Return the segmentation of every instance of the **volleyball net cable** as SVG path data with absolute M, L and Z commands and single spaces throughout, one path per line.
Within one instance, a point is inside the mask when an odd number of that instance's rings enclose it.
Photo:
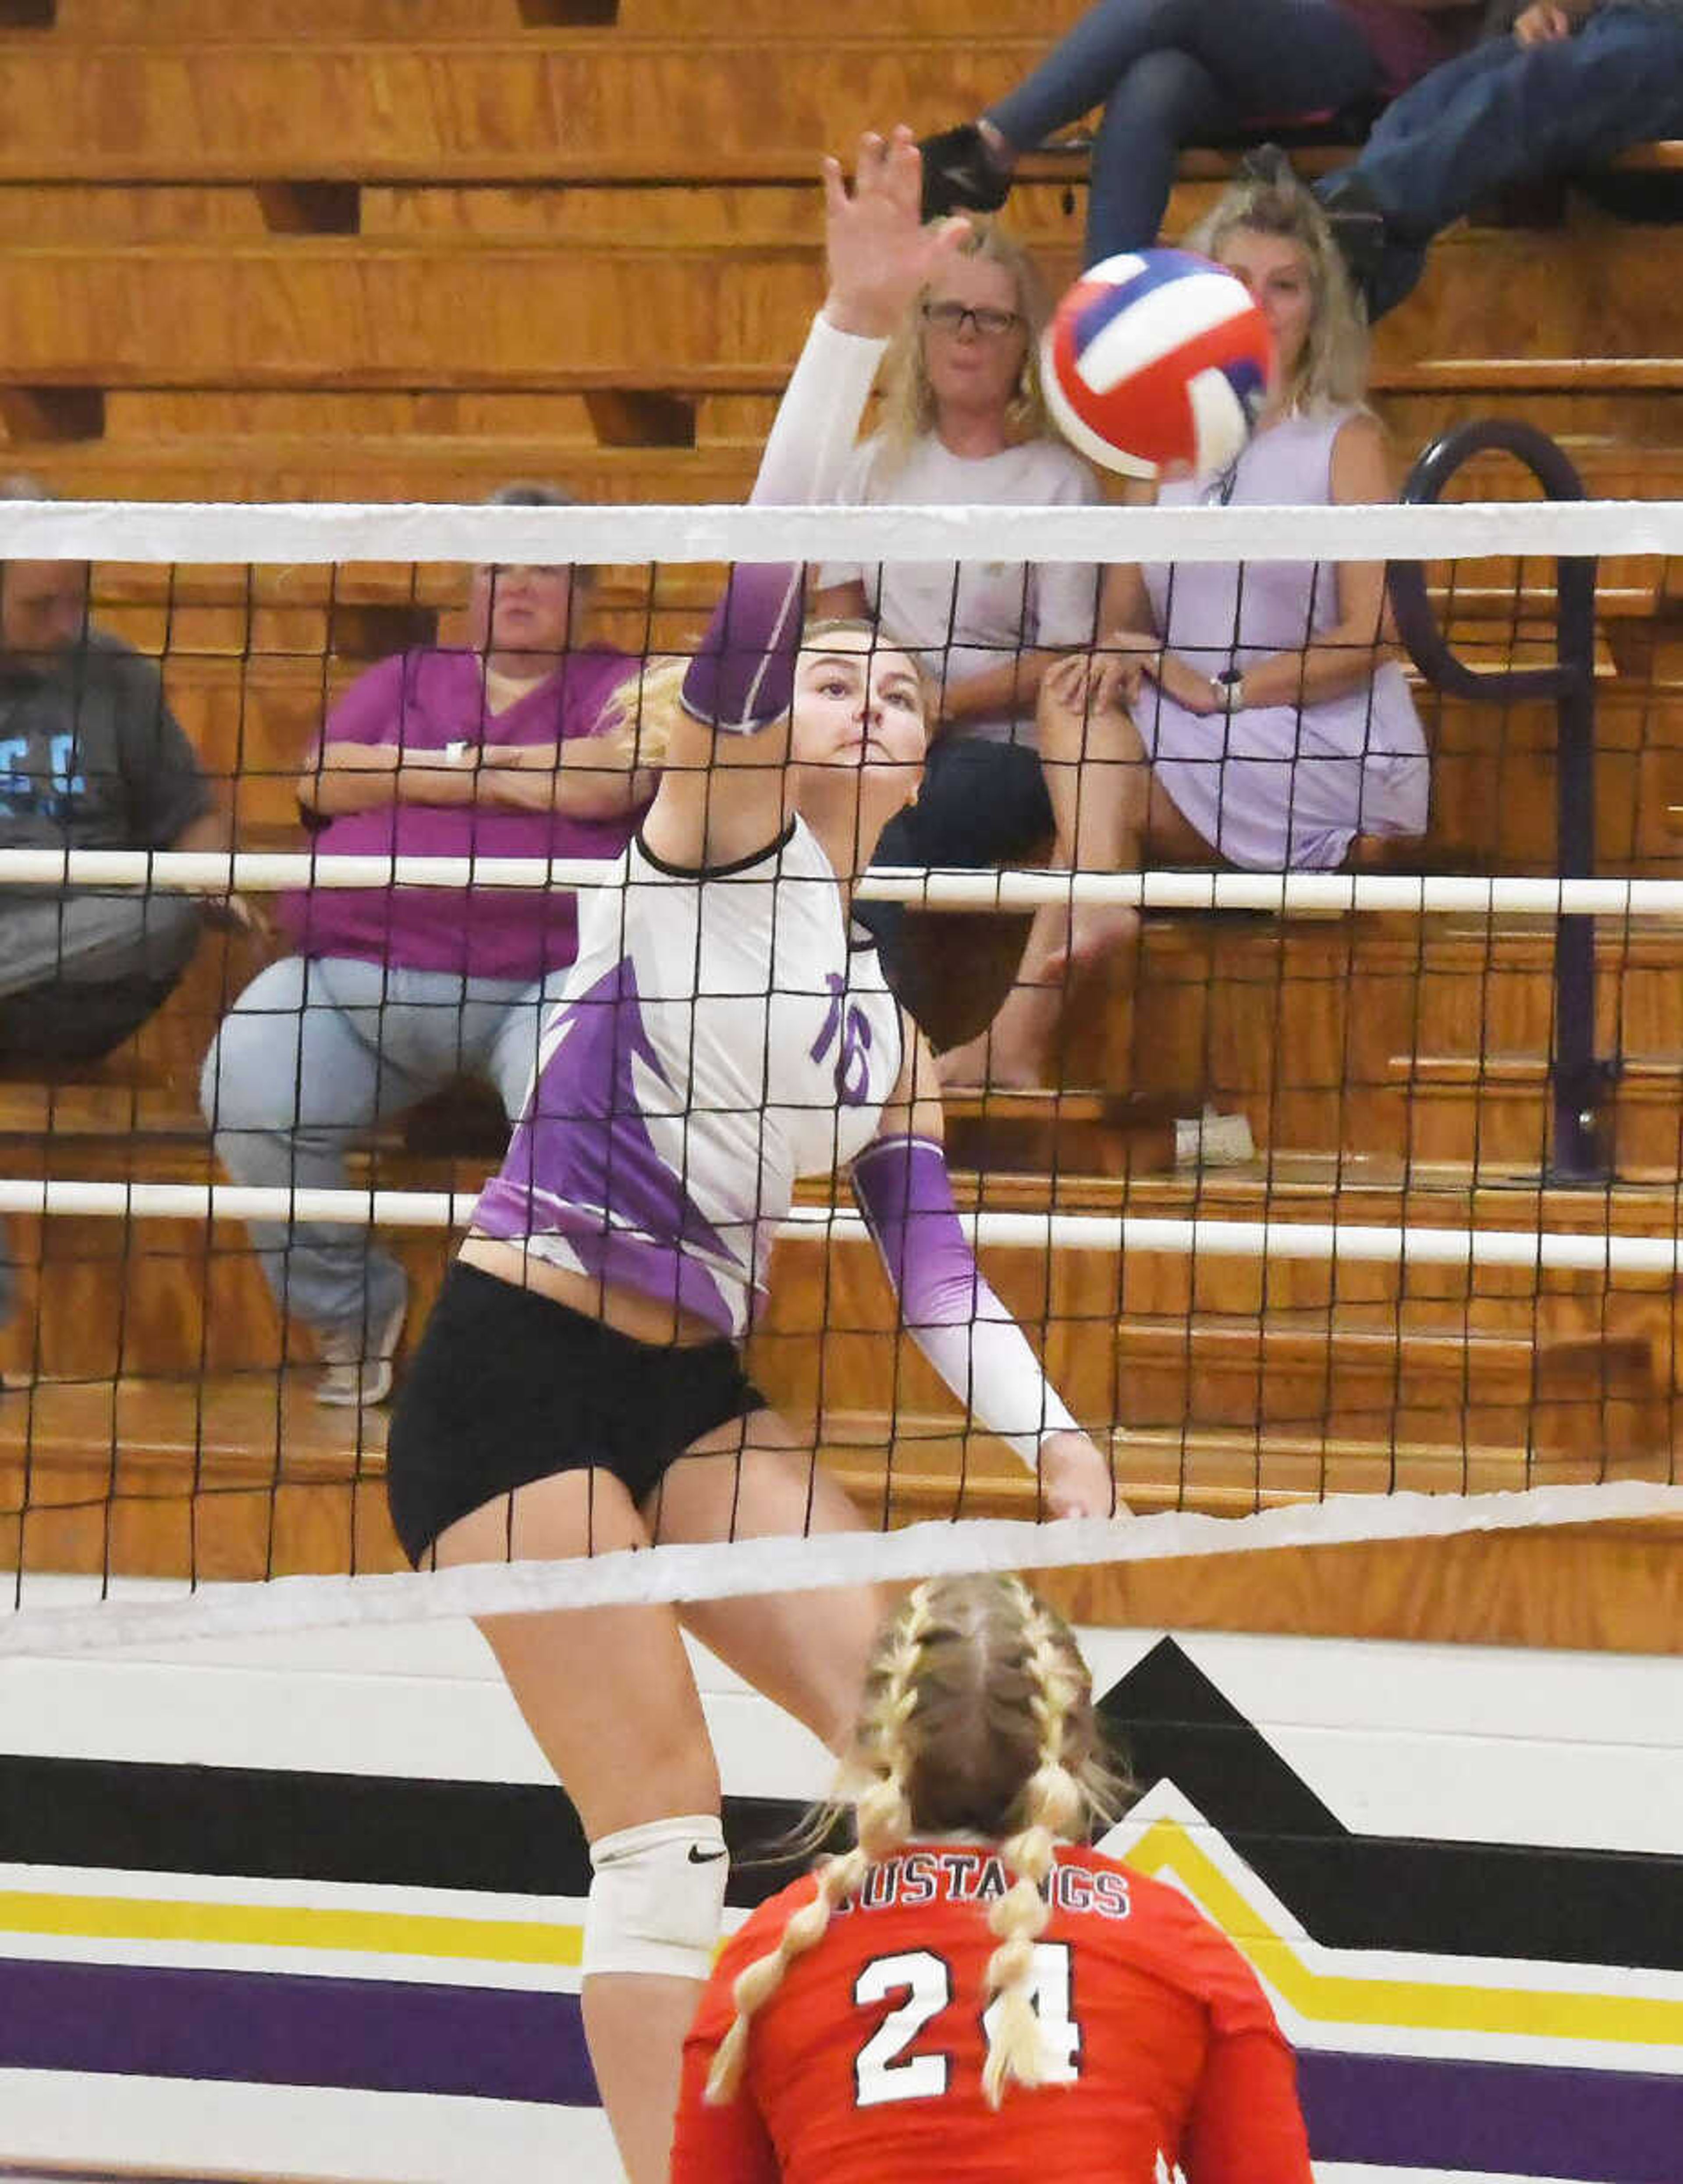
M 88 622 L 147 653 L 235 822 L 230 850 L 89 848 L 42 823 L 0 834 L 0 937 L 13 902 L 414 890 L 539 904 L 617 883 L 609 859 L 469 853 L 283 847 L 297 772 L 330 705 L 387 650 L 462 644 L 466 567 L 587 566 L 600 573 L 593 626 L 633 659 L 692 653 L 730 566 L 955 564 L 1000 526 L 1025 564 L 1239 566 L 1230 656 L 1242 658 L 1247 583 L 1269 563 L 1429 562 L 1441 619 L 1481 668 L 1547 660 L 1555 557 L 1597 556 L 1598 785 L 1613 871 L 1563 878 L 1553 862 L 1547 706 L 1414 692 L 1430 744 L 1433 822 L 1415 871 L 871 867 L 854 900 L 909 912 L 920 930 L 1023 932 L 1038 908 L 1144 912 L 1122 990 L 1098 979 L 1069 1011 L 1088 1065 L 1083 1087 L 958 1096 L 949 1135 L 967 1234 L 1114 1470 L 1133 1517 L 1035 1524 L 1033 1485 L 969 1429 L 904 1341 L 859 1216 L 827 1190 L 798 1198 L 776 1227 L 797 1302 L 755 1329 L 750 1368 L 851 1489 L 870 1529 L 408 1574 L 382 1525 L 379 1413 L 327 1418 L 302 1387 L 314 1354 L 264 1297 L 243 1224 L 390 1236 L 408 1271 L 411 1341 L 496 1145 L 373 1144 L 364 1184 L 224 1180 L 184 1109 L 198 1061 L 253 967 L 250 945 L 224 935 L 213 994 L 206 961 L 108 1064 L 67 1067 L 0 1033 L 0 1202 L 24 1303 L 0 1340 L 0 1561 L 12 1574 L 0 1652 L 614 1602 L 694 1599 L 974 1568 L 1042 1568 L 1680 1514 L 1677 1287 L 1683 1123 L 1665 1001 L 1683 952 L 1683 834 L 1664 839 L 1683 784 L 1683 503 L 1491 503 L 1431 507 L 1000 510 L 241 506 L 11 503 L 0 509 L 0 583 L 17 562 L 88 562 Z M 1611 1027 L 1605 1083 L 1635 1140 L 1600 1181 L 1558 1187 L 1546 1136 L 1550 938 L 1562 919 L 1593 932 L 1597 1034 Z M 1146 1156 L 1134 1123 L 1203 1101 L 1246 1109 L 1265 1142 L 1231 1172 Z M 24 730 L 0 741 L 0 802 L 44 811 Z M 45 788 L 63 801 L 79 759 L 73 742 Z M 1292 764 L 1317 761 L 1307 705 Z

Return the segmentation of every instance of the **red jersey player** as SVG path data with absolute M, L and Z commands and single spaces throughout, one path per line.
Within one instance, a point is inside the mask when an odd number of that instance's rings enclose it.
M 1255 1975 L 1235 1947 L 1177 1892 L 1069 1840 L 1112 1805 L 1085 1669 L 1065 1625 L 1016 1580 L 939 1580 L 917 1589 L 888 1630 L 874 1663 L 855 1756 L 869 1784 L 858 1801 L 858 1847 L 760 1907 L 721 1957 L 687 2044 L 671 2172 L 675 2184 L 879 2184 L 888 2179 L 1080 2180 L 1086 2184 L 1163 2184 L 1177 2168 L 1191 2184 L 1310 2184 L 1293 2060 Z

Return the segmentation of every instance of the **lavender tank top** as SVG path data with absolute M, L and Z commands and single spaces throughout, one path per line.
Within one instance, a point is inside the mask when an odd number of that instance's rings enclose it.
M 1335 566 L 1290 560 L 1248 563 L 1147 563 L 1141 569 L 1156 628 L 1171 649 L 1193 655 L 1231 655 L 1236 664 L 1303 646 L 1339 618 Z M 1158 504 L 1329 505 L 1331 456 L 1337 433 L 1356 410 L 1343 408 L 1315 416 L 1288 416 L 1250 441 L 1233 466 L 1217 479 L 1165 483 Z

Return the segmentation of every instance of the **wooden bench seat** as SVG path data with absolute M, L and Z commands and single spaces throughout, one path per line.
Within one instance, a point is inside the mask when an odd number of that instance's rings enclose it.
M 540 36 L 350 39 L 306 34 L 286 42 L 150 37 L 126 45 L 88 38 L 39 37 L 0 42 L 0 100 L 12 120 L 0 151 L 0 176 L 31 181 L 352 180 L 408 177 L 586 181 L 677 175 L 700 181 L 806 179 L 824 148 L 850 142 L 861 129 L 905 115 L 926 126 L 978 109 L 1042 58 L 1051 25 L 977 36 L 974 24 L 951 20 L 933 34 L 884 25 L 873 35 L 766 36 L 759 25 L 733 20 L 725 36 L 586 30 Z
M 93 44 L 47 39 L 0 43 L 0 97 L 14 121 L 0 151 L 0 178 L 139 182 L 224 179 L 439 179 L 581 181 L 685 175 L 691 180 L 777 180 L 812 176 L 824 150 L 899 114 L 941 116 L 973 109 L 1041 56 L 1043 36 L 976 44 L 973 33 L 931 37 L 829 36 L 799 43 L 741 34 L 734 28 L 703 39 L 558 35 L 538 41 L 341 42 Z
M 260 20 L 267 38 L 481 42 L 596 28 L 609 37 L 700 37 L 717 34 L 720 20 L 713 0 L 269 0 Z M 249 42 L 252 31 L 220 0 L 10 0 L 31 15 L 49 13 L 58 41 L 102 44 L 120 41 L 190 44 Z M 885 44 L 897 36 L 979 36 L 971 15 L 953 0 L 897 0 L 892 8 L 861 15 L 860 28 L 879 33 Z M 981 36 L 1051 41 L 1079 18 L 1081 0 L 992 0 Z M 762 38 L 809 41 L 814 32 L 810 17 L 781 0 L 742 0 L 729 19 L 737 32 Z
M 55 243 L 13 251 L 0 305 L 0 354 L 7 382 L 21 387 L 181 387 L 348 386 L 764 392 L 781 387 L 814 311 L 820 276 L 811 247 L 668 243 L 582 245 L 568 254 L 564 280 L 546 248 L 425 240 L 405 246 L 308 236 L 291 241 L 154 242 L 132 248 Z M 1560 277 L 1543 287 L 1518 276 L 1535 258 L 1530 239 L 1494 230 L 1447 239 L 1411 304 L 1382 325 L 1375 348 L 1380 388 L 1580 384 L 1588 370 L 1609 387 L 1683 384 L 1683 360 L 1641 353 L 1654 333 L 1657 263 L 1648 237 L 1634 229 L 1558 238 Z M 1049 263 L 1054 279 L 1075 270 L 1074 253 Z

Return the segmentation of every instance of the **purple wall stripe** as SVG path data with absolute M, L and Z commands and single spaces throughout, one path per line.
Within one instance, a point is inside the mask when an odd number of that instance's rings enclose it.
M 1300 2050 L 1300 2087 L 1315 2157 L 1328 2161 L 1388 2164 L 1586 2181 L 1585 2184 L 1683 2184 L 1683 2077 L 1582 2069 Z
M 575 1995 L 405 1982 L 86 1964 L 0 1960 L 0 2067 L 465 2095 L 571 2105 L 595 2104 L 597 2096 L 584 2047 L 579 2000 Z
M 285 1975 L 0 1959 L 0 2067 L 475 2096 L 571 2106 L 596 2102 L 576 1996 L 538 1992 Z M 1572 2178 L 1591 2184 L 1683 2184 L 1683 2078 L 1645 2074 L 1303 2050 L 1299 2080 L 1316 2159 Z

